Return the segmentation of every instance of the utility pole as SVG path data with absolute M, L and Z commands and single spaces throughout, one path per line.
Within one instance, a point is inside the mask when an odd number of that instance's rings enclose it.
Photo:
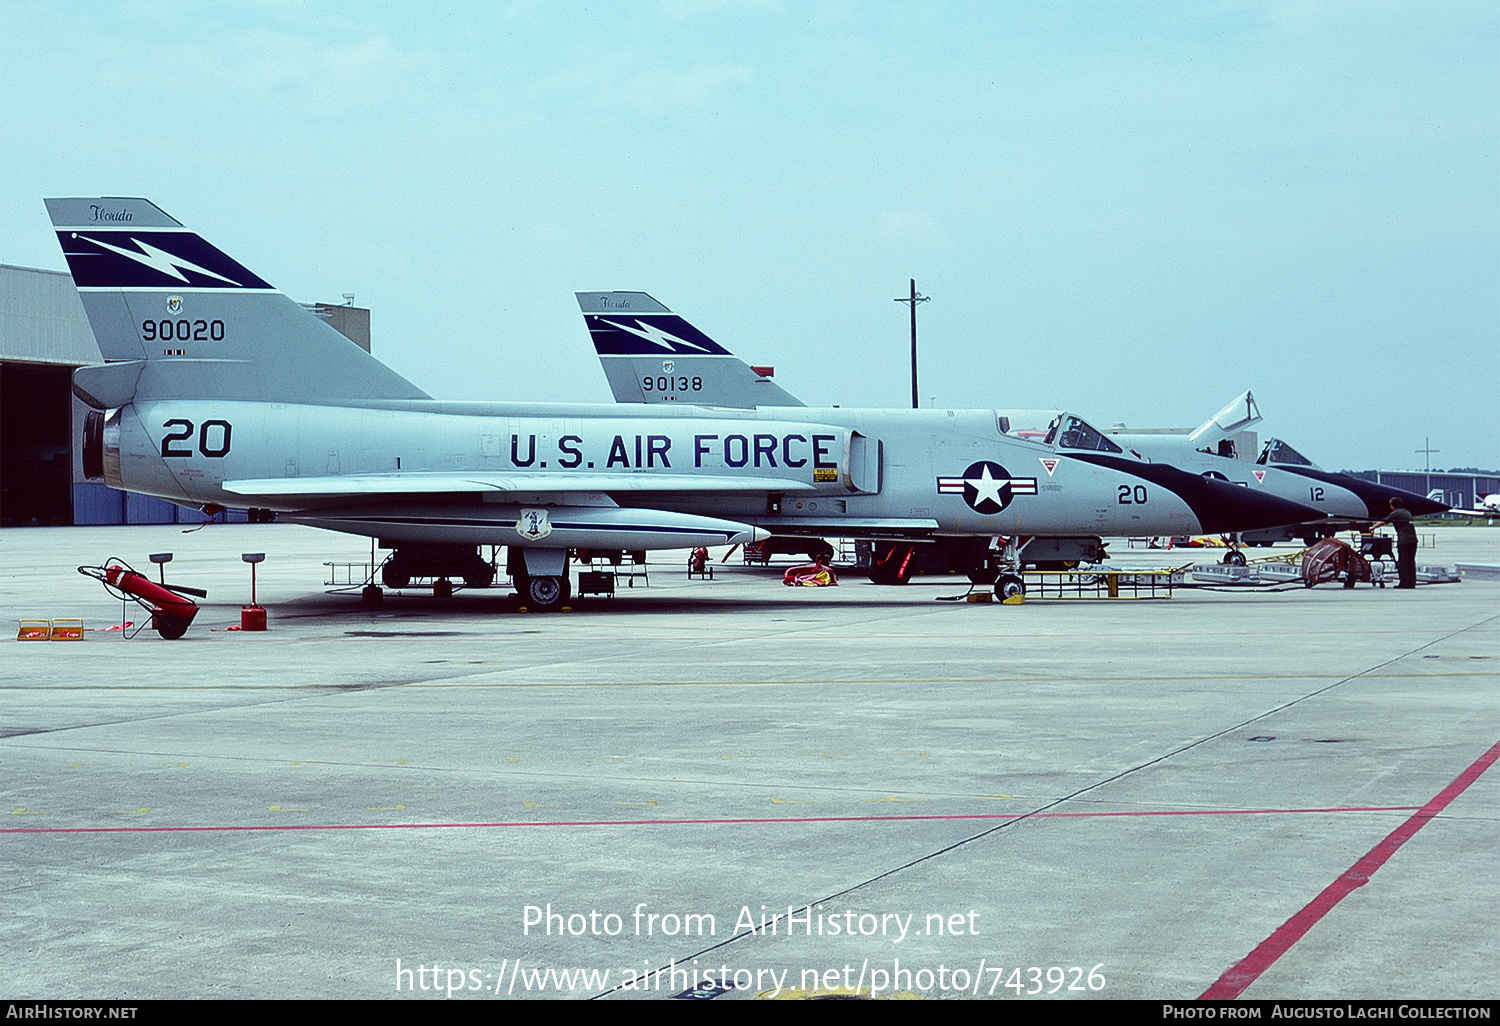
M 1433 453 L 1442 451 L 1430 448 L 1430 438 L 1424 437 L 1424 450 L 1415 450 L 1415 452 L 1425 454 L 1426 458 L 1426 472 L 1430 474 L 1431 470 L 1430 462 L 1430 458 Z
M 929 297 L 919 295 L 915 287 L 915 280 L 910 279 L 910 297 L 898 297 L 893 301 L 909 304 L 910 312 L 912 409 L 917 409 L 919 405 L 918 398 L 917 355 L 917 303 L 929 301 Z

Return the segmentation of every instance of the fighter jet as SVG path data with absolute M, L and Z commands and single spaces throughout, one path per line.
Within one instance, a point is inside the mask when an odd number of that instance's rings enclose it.
M 614 292 L 576 293 L 593 343 L 617 403 L 686 403 L 727 408 L 800 407 L 806 405 L 771 381 L 770 367 L 751 367 L 645 292 Z
M 1255 463 L 1257 468 L 1282 471 L 1299 479 L 1306 492 L 1306 499 L 1298 499 L 1328 510 L 1329 521 L 1323 525 L 1322 535 L 1326 536 L 1347 525 L 1337 523 L 1341 517 L 1351 523 L 1365 523 L 1387 519 L 1391 498 L 1400 498 L 1412 516 L 1427 516 L 1448 511 L 1451 507 L 1446 503 L 1415 493 L 1355 477 L 1349 474 L 1324 471 L 1282 439 L 1272 438 L 1265 443 Z
M 446 402 L 433 399 L 147 200 L 126 198 L 47 199 L 48 210 L 106 364 L 76 371 L 73 390 L 93 407 L 83 440 L 86 468 L 112 486 L 189 505 L 278 511 L 282 519 L 376 538 L 387 548 L 438 546 L 461 557 L 483 544 L 504 545 L 518 589 L 533 608 L 556 609 L 570 593 L 569 556 L 576 549 L 646 550 L 762 540 L 772 532 L 897 539 L 1196 533 L 1243 530 L 1308 519 L 1310 508 L 1164 466 L 1113 467 L 1012 437 L 993 410 L 710 409 L 702 407 Z
M 1289 539 L 1301 532 L 1310 543 L 1353 522 L 1384 519 L 1391 496 L 1400 496 L 1415 516 L 1445 510 L 1449 507 L 1416 494 L 1320 470 L 1279 439 L 1267 444 L 1256 463 L 1241 457 L 1236 441 L 1262 418 L 1252 391 L 1244 391 L 1192 432 L 1102 431 L 1067 411 L 997 410 L 1008 433 L 1096 463 L 1117 467 L 1143 463 L 1161 464 L 1314 507 L 1320 515 L 1294 529 L 1290 525 L 1250 534 L 1253 541 Z M 576 294 L 590 334 L 617 401 L 624 403 L 691 402 L 717 406 L 801 405 L 800 401 L 765 378 L 678 315 L 644 292 L 588 292 Z M 1029 562 L 1047 565 L 1091 559 L 1099 553 L 1098 539 L 1037 539 L 1028 545 Z

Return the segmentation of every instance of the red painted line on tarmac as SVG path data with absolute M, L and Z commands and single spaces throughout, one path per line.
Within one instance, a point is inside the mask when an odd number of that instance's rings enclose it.
M 1233 1000 L 1283 955 L 1335 906 L 1357 888 L 1366 884 L 1373 875 L 1396 851 L 1473 783 L 1500 758 L 1499 741 L 1437 795 L 1314 898 L 1310 903 L 1284 923 L 1248 955 L 1227 970 L 1198 1000 Z
M 1413 806 L 1277 809 L 1116 811 L 879 816 L 615 820 L 351 824 L 287 824 L 121 827 L 29 828 L 0 828 L 0 834 L 70 834 L 182 832 L 283 831 L 467 829 L 531 827 L 610 827 L 629 826 L 860 823 L 981 820 L 985 821 L 1051 818 L 1097 818 L 1256 815 L 1413 811 Z

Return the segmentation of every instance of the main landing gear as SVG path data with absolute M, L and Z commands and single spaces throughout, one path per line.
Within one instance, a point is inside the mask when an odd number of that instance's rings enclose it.
M 886 540 L 872 543 L 867 573 L 871 582 L 882 585 L 906 584 L 915 572 L 934 573 L 964 573 L 974 586 L 993 586 L 998 597 L 1002 599 L 1025 595 L 1025 584 L 1020 572 L 1027 567 L 1043 570 L 1071 570 L 1083 562 L 1096 563 L 1108 558 L 1103 540 L 1095 536 L 995 537 L 937 538 L 919 543 Z
M 531 610 L 545 612 L 559 611 L 572 597 L 571 576 L 568 569 L 568 551 L 561 549 L 535 549 L 512 546 L 507 551 L 507 568 L 515 584 L 517 595 L 522 605 Z
M 524 605 L 533 610 L 544 612 L 556 612 L 571 598 L 572 591 L 570 575 L 558 576 L 546 575 L 531 577 L 524 574 L 515 578 L 515 583 L 518 596 Z
M 879 542 L 873 547 L 868 576 L 873 583 L 880 585 L 903 585 L 909 582 L 915 569 L 916 558 L 914 545 L 896 542 Z

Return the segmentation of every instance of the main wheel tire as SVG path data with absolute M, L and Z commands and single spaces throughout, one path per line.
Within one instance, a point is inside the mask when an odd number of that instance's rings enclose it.
M 487 588 L 493 583 L 495 572 L 493 567 L 486 563 L 478 562 L 464 571 L 463 578 L 466 586 L 473 588 Z
M 567 590 L 564 585 L 564 579 L 558 576 L 545 575 L 530 577 L 524 596 L 532 607 L 540 611 L 555 611 L 561 607 L 566 599 Z
M 1013 574 L 1006 574 L 1000 576 L 996 582 L 995 592 L 1002 600 L 1025 595 L 1025 583 L 1021 577 Z
M 810 544 L 807 550 L 807 557 L 814 562 L 821 560 L 831 561 L 835 555 L 835 551 L 832 545 L 824 540 L 819 539 L 814 543 Z
M 410 584 L 411 576 L 409 572 L 398 564 L 388 563 L 382 569 L 381 574 L 384 585 L 389 588 L 396 589 L 404 589 Z
M 1247 561 L 1245 555 L 1241 552 L 1237 550 L 1231 550 L 1225 554 L 1222 561 L 1224 565 L 1240 567 L 1245 566 Z

